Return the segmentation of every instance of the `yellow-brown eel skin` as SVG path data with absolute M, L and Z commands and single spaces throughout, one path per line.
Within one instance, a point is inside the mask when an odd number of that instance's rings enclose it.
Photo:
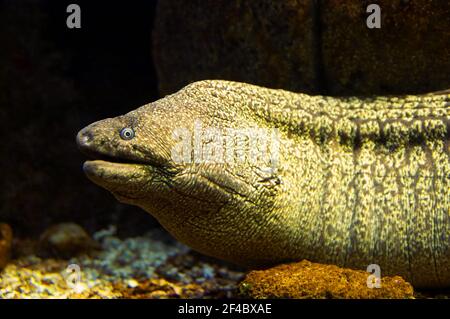
M 450 91 L 404 96 L 344 97 L 313 96 L 241 83 L 218 80 L 206 80 L 190 84 L 176 93 L 141 107 L 124 115 L 95 122 L 78 132 L 77 141 L 80 149 L 95 158 L 84 163 L 84 171 L 92 181 L 112 192 L 119 201 L 138 206 L 149 212 L 176 238 L 199 252 L 241 265 L 257 268 L 303 259 L 364 270 L 370 264 L 380 265 L 382 275 L 400 275 L 417 287 L 450 287 Z

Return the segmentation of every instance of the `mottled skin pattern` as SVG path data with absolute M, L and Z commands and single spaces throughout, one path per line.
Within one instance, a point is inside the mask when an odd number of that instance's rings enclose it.
M 166 229 L 182 242 L 203 253 L 246 266 L 260 267 L 293 260 L 308 259 L 312 261 L 365 269 L 370 264 L 380 264 L 382 275 L 399 274 L 418 287 L 450 287 L 450 96 L 448 92 L 418 96 L 358 98 L 354 97 L 338 98 L 314 96 L 264 88 L 242 83 L 222 81 L 202 81 L 191 84 L 178 92 L 119 117 L 96 122 L 79 132 L 77 139 L 81 149 L 97 158 L 107 155 L 106 160 L 87 161 L 83 168 L 92 181 L 112 192 L 120 201 L 139 206 L 154 215 Z M 195 120 L 201 120 L 203 127 L 236 128 L 261 127 L 279 129 L 279 150 L 276 170 L 272 172 L 262 169 L 264 163 L 248 159 L 234 163 L 196 163 L 177 164 L 172 160 L 171 151 L 178 141 L 172 136 L 174 129 L 181 127 L 193 130 Z M 122 140 L 119 133 L 123 127 L 132 127 L 135 132 L 134 139 Z

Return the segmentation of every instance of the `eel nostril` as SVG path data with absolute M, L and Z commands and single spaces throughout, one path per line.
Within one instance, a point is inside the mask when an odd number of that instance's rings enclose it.
M 77 144 L 80 146 L 89 146 L 89 145 L 93 139 L 93 135 L 92 134 L 90 131 L 82 130 L 77 134 Z
M 82 136 L 82 143 L 85 144 L 90 144 L 88 143 L 92 140 L 91 136 L 92 135 L 88 133 L 88 134 Z

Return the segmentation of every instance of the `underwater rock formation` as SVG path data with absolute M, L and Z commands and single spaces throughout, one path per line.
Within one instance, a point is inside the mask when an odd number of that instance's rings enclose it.
M 159 80 L 159 88 L 161 95 L 172 93 L 191 82 L 204 79 L 223 79 L 251 83 L 274 88 L 281 88 L 296 91 L 317 92 L 318 80 L 315 73 L 312 53 L 314 52 L 313 15 L 310 1 L 272 1 L 268 0 L 258 1 L 191 1 L 190 2 L 169 1 L 158 1 L 156 16 L 154 38 L 154 58 Z
M 243 295 L 247 297 L 260 299 L 265 298 L 312 298 L 316 299 L 329 298 L 363 299 L 380 298 L 413 298 L 413 289 L 411 285 L 398 276 L 392 277 L 381 277 L 381 288 L 368 288 L 368 279 L 369 273 L 361 270 L 354 270 L 346 268 L 342 268 L 332 265 L 314 263 L 304 260 L 297 263 L 285 264 L 264 270 L 257 270 L 249 272 L 246 277 L 240 284 L 240 290 Z
M 154 55 L 160 81 L 160 91 L 163 95 L 177 91 L 190 82 L 205 79 L 222 79 L 240 81 L 269 87 L 301 92 L 337 95 L 388 94 L 418 93 L 449 88 L 450 56 L 450 3 L 446 1 L 426 1 L 385 0 L 377 1 L 381 9 L 381 29 L 368 29 L 366 22 L 368 17 L 367 8 L 373 1 L 350 0 L 310 1 L 283 1 L 275 2 L 267 0 L 245 2 L 238 0 L 230 1 L 226 0 L 210 2 L 200 1 L 181 2 L 172 0 L 158 2 L 155 29 Z
M 366 24 L 366 18 L 370 15 L 366 11 L 368 5 L 375 2 L 370 0 L 352 0 L 346 1 L 332 0 L 322 2 L 321 12 L 323 65 L 323 78 L 329 95 L 356 94 L 392 94 L 411 93 L 415 94 L 450 88 L 450 30 L 450 2 L 426 0 L 417 1 L 401 0 L 384 0 L 376 1 L 381 10 L 381 29 L 369 29 Z

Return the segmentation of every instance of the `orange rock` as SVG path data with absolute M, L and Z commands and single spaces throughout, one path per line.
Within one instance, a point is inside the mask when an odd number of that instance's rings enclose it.
M 264 270 L 257 270 L 249 272 L 246 277 L 240 284 L 240 290 L 243 295 L 247 297 L 260 299 L 265 298 L 316 298 L 320 299 L 327 298 L 365 299 L 380 298 L 413 298 L 413 289 L 411 285 L 402 278 L 398 276 L 381 278 L 381 288 L 368 288 L 367 282 L 370 273 L 360 270 L 354 270 L 331 265 L 312 263 L 306 260 L 297 263 L 285 264 Z

